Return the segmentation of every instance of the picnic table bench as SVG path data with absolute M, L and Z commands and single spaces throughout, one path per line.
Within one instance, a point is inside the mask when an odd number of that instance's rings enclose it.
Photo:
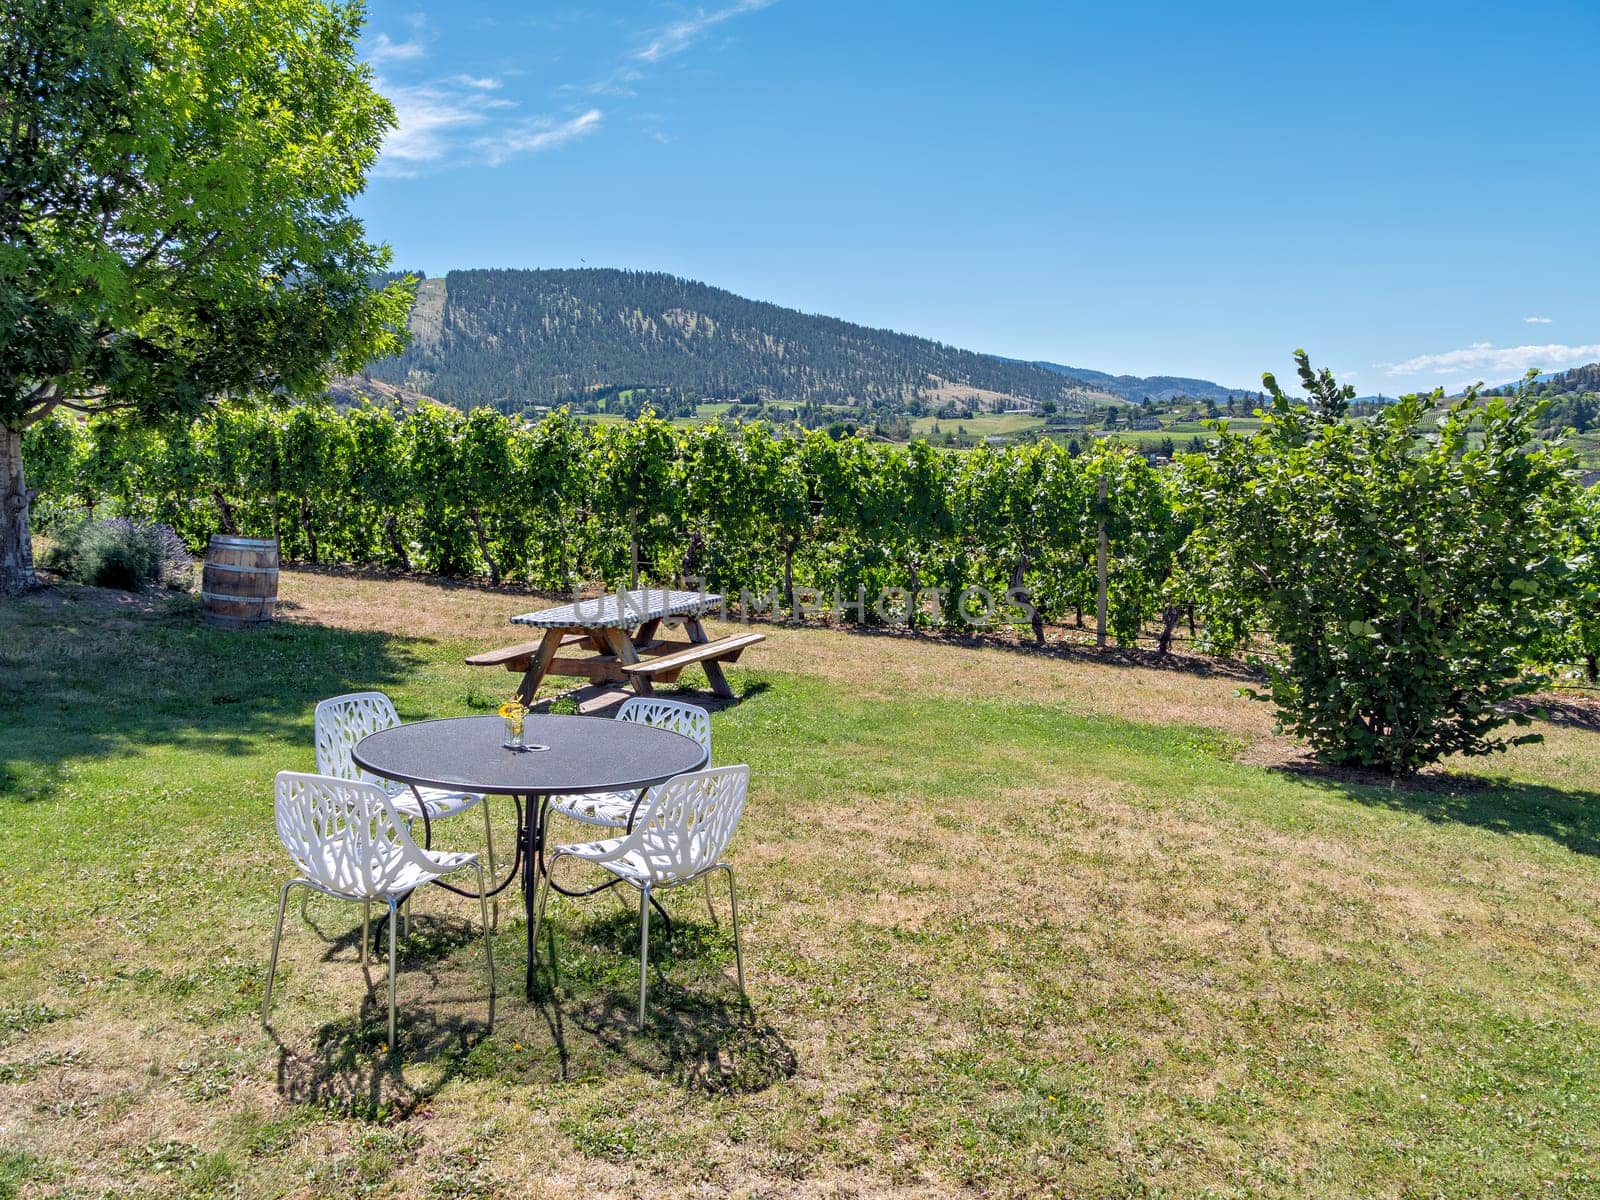
M 653 695 L 653 683 L 673 683 L 685 668 L 699 664 L 704 670 L 713 693 L 724 698 L 733 696 L 720 664 L 737 660 L 746 648 L 766 639 L 764 634 L 749 632 L 713 640 L 707 636 L 700 619 L 704 612 L 718 608 L 722 598 L 715 594 L 664 589 L 641 589 L 607 595 L 512 617 L 512 622 L 544 630 L 540 639 L 472 655 L 465 662 L 479 666 L 502 666 L 508 671 L 524 673 L 516 694 L 524 704 L 531 704 L 543 678 L 550 674 L 585 677 L 592 681 L 631 685 L 639 696 Z M 681 619 L 686 640 L 658 638 L 663 623 Z M 559 656 L 569 646 L 589 651 L 588 656 Z

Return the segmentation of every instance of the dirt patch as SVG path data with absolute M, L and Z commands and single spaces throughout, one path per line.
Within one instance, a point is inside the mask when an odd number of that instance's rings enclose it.
M 16 603 L 30 606 L 41 612 L 101 611 L 148 615 L 181 611 L 198 606 L 198 596 L 195 592 L 169 589 L 151 589 L 135 592 L 77 584 L 41 574 L 41 586 L 16 599 Z
M 1513 711 L 1528 712 L 1552 724 L 1593 732 L 1600 732 L 1600 696 L 1589 694 L 1557 693 L 1540 693 L 1522 699 L 1508 707 Z

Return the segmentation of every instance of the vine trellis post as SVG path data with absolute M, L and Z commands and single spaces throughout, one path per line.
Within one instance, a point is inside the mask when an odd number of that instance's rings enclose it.
M 1096 629 L 1097 647 L 1103 649 L 1106 645 L 1108 610 L 1108 544 L 1105 513 L 1108 494 L 1108 476 L 1102 472 L 1098 481 L 1097 500 L 1098 527 L 1097 532 L 1097 622 Z

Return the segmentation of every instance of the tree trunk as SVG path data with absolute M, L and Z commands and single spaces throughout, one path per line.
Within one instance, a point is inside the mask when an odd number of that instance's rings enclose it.
M 238 535 L 239 531 L 233 510 L 231 506 L 220 489 L 213 489 L 211 494 L 218 508 L 223 533 L 229 535 Z
M 474 505 L 469 510 L 479 551 L 487 566 L 491 585 L 498 586 L 500 582 L 500 571 L 498 565 L 490 552 L 486 536 L 485 526 L 479 508 Z
M 0 423 L 0 596 L 14 595 L 37 586 L 38 580 L 34 570 L 29 512 L 35 492 L 26 486 L 22 458 L 22 431 Z
M 909 568 L 910 593 L 907 608 L 907 625 L 910 630 L 917 630 L 918 605 L 920 586 L 920 577 L 916 566 L 914 562 Z
M 408 554 L 398 534 L 396 517 L 391 513 L 385 517 L 383 529 L 391 550 L 400 565 L 401 569 L 408 572 L 412 569 Z
M 786 542 L 784 552 L 784 603 L 787 608 L 793 608 L 793 563 L 796 546 L 796 539 L 791 539 Z
M 680 580 L 680 586 L 687 588 L 689 579 L 697 574 L 700 559 L 704 552 L 704 536 L 698 531 L 691 533 L 687 549 L 684 554 L 679 576 Z
M 1163 609 L 1162 627 L 1158 642 L 1158 652 L 1163 655 L 1168 654 L 1175 635 L 1176 628 L 1183 615 L 1184 610 L 1182 606 L 1174 605 L 1168 605 Z
M 319 551 L 314 529 L 309 502 L 305 497 L 301 497 L 299 503 L 299 525 L 308 547 L 310 561 L 314 564 L 319 563 Z
M 639 548 L 638 511 L 635 509 L 630 511 L 631 588 L 637 589 L 639 582 Z
M 1041 646 L 1045 645 L 1045 634 L 1042 614 L 1033 601 L 1031 590 L 1026 588 L 1026 573 L 1030 563 L 1030 555 L 1025 550 L 1020 552 L 1014 564 L 1011 580 L 1011 593 L 1028 606 L 1031 626 L 1036 645 Z

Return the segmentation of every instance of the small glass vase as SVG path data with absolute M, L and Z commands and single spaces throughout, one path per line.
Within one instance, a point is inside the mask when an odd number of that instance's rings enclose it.
M 524 745 L 524 732 L 523 717 L 505 717 L 506 734 L 503 746 L 508 749 L 521 750 Z

